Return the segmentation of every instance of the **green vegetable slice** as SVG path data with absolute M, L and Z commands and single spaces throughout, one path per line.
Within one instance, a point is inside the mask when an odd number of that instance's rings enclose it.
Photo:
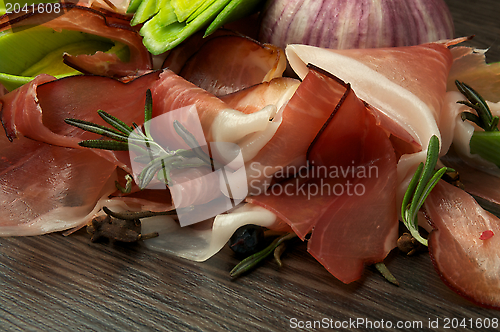
M 179 22 L 183 22 L 187 20 L 196 10 L 204 4 L 205 0 L 171 0 L 171 4 L 175 11 L 175 13 Z
M 205 37 L 211 34 L 224 25 L 228 23 L 236 21 L 249 15 L 249 14 L 257 11 L 258 6 L 263 0 L 232 0 L 218 15 L 214 21 L 210 24 L 205 33 Z
M 216 0 L 206 0 L 203 4 L 186 19 L 186 23 L 188 23 L 192 21 L 210 7 Z M 179 21 L 181 21 L 180 19 Z
M 493 116 L 484 98 L 476 92 L 473 88 L 462 82 L 454 81 L 458 89 L 467 99 L 467 101 L 459 101 L 458 103 L 466 105 L 477 113 L 467 112 L 463 112 L 461 115 L 463 121 L 467 120 L 473 122 L 485 131 L 474 131 L 469 144 L 471 153 L 476 154 L 500 167 L 500 133 L 498 128 L 499 118 L 498 116 Z
M 10 30 L 0 32 L 0 60 L 0 83 L 10 91 L 32 80 L 36 75 L 44 73 L 59 78 L 74 75 L 81 73 L 63 63 L 63 54 L 67 53 L 75 56 L 82 54 L 94 54 L 99 51 L 116 54 L 122 61 L 128 61 L 130 57 L 129 48 L 125 45 L 106 38 L 77 31 L 66 30 L 56 31 L 50 28 L 42 26 L 29 26 L 14 33 Z
M 495 164 L 500 167 L 500 131 L 487 131 L 483 132 L 479 131 L 475 131 L 471 138 L 470 145 L 470 152 L 473 154 L 477 154 L 486 160 L 491 162 Z
M 151 53 L 157 55 L 165 52 L 177 46 L 190 36 L 204 27 L 209 26 L 205 34 L 206 37 L 223 25 L 249 15 L 256 11 L 263 0 L 133 0 L 128 8 L 127 12 L 136 12 L 131 22 L 132 26 L 143 22 L 144 24 L 139 33 L 144 37 L 143 43 Z
M 23 71 L 20 75 L 23 76 L 35 76 L 42 73 L 48 74 L 54 76 L 73 73 L 77 75 L 78 71 L 74 70 L 63 63 L 62 58 L 62 54 L 67 53 L 73 55 L 88 54 L 92 54 L 100 50 L 110 49 L 110 44 L 103 41 L 93 40 L 86 40 L 78 43 L 69 44 L 52 51 L 47 54 L 37 62 Z
M 162 26 L 162 22 L 161 17 L 157 18 L 161 14 L 162 10 L 152 19 L 144 24 L 140 31 L 140 33 L 144 38 L 143 42 L 150 52 L 157 55 L 165 52 L 175 47 L 190 36 L 199 30 L 209 21 L 213 20 L 222 9 L 228 4 L 230 0 L 216 0 L 213 4 L 193 20 L 187 24 L 183 22 L 177 22 Z
M 127 13 L 134 13 L 136 12 L 143 1 L 144 0 L 131 0 L 127 9 Z
M 146 0 L 148 1 L 143 1 L 139 4 L 137 9 L 130 23 L 131 26 L 134 26 L 138 24 L 143 23 L 159 12 L 161 7 L 162 9 L 165 2 L 169 2 L 169 0 Z

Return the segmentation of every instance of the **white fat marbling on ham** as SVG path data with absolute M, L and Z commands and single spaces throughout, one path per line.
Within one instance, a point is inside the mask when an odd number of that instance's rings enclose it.
M 150 232 L 159 232 L 160 236 L 145 242 L 147 247 L 155 250 L 167 252 L 194 261 L 204 261 L 211 257 L 221 250 L 228 241 L 234 232 L 240 227 L 249 224 L 253 224 L 268 227 L 273 225 L 276 221 L 276 216 L 271 212 L 261 207 L 250 204 L 246 204 L 231 211 L 230 213 L 219 215 L 214 219 L 208 220 L 190 227 L 180 227 L 177 221 L 170 217 L 164 216 L 144 219 L 142 223 L 142 232 L 146 234 Z
M 436 121 L 437 110 L 433 110 L 412 92 L 393 82 L 384 75 L 354 59 L 325 49 L 304 45 L 289 45 L 285 50 L 292 67 L 302 79 L 308 72 L 306 65 L 310 63 L 326 70 L 350 84 L 359 97 L 395 121 L 416 139 L 421 145 L 425 146 L 432 135 L 441 136 Z
M 230 142 L 238 144 L 243 154 L 245 162 L 251 160 L 273 136 L 281 122 L 275 121 L 270 121 L 276 116 L 277 108 L 275 105 L 268 105 L 259 111 L 249 114 L 245 114 L 233 109 L 227 109 L 220 111 L 213 121 L 211 131 L 215 142 Z

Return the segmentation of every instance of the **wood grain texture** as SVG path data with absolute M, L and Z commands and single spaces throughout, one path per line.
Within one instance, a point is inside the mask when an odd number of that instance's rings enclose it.
M 229 278 L 228 271 L 238 262 L 227 247 L 206 263 L 196 263 L 148 250 L 141 244 L 130 246 L 102 243 L 91 243 L 87 234 L 82 230 L 68 237 L 57 234 L 34 237 L 0 238 L 0 330 L 5 331 L 262 331 L 291 331 L 291 318 L 306 321 L 326 319 L 336 321 L 366 319 L 374 322 L 421 321 L 424 328 L 406 329 L 437 331 L 442 330 L 444 318 L 469 319 L 500 318 L 500 312 L 481 308 L 461 298 L 446 287 L 436 274 L 427 253 L 410 258 L 396 252 L 390 255 L 387 265 L 401 283 L 399 287 L 389 284 L 371 267 L 367 268 L 362 279 L 346 286 L 332 276 L 306 252 L 304 244 L 298 244 L 296 248 L 285 253 L 283 260 L 285 265 L 281 269 L 272 261 L 265 262 L 258 270 L 235 280 Z M 479 47 L 490 47 L 488 61 L 500 61 L 500 5 L 497 0 L 447 0 L 455 20 L 457 36 L 475 34 L 476 38 L 468 44 Z M 440 329 L 427 329 L 428 321 L 440 320 Z M 298 331 L 319 331 L 319 328 L 303 328 Z M 466 330 L 484 331 L 485 329 L 473 328 Z M 354 331 L 367 330 L 361 327 Z

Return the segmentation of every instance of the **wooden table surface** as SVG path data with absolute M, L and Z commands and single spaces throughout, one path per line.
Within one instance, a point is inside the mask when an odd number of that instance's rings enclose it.
M 145 331 L 152 330 L 175 331 L 317 331 L 321 328 L 300 328 L 293 323 L 322 320 L 333 325 L 324 330 L 337 330 L 334 324 L 349 324 L 356 321 L 382 328 L 391 322 L 395 331 L 398 321 L 414 327 L 406 330 L 443 330 L 447 318 L 451 324 L 465 319 L 467 323 L 500 319 L 500 312 L 482 308 L 464 300 L 446 287 L 436 274 L 427 253 L 411 257 L 395 252 L 390 254 L 387 265 L 400 282 L 399 288 L 389 284 L 371 267 L 367 268 L 362 280 L 346 285 L 338 281 L 307 253 L 303 243 L 284 254 L 284 267 L 279 268 L 275 262 L 268 261 L 251 274 L 235 280 L 230 279 L 228 271 L 238 262 L 227 247 L 205 263 L 196 263 L 146 249 L 142 243 L 130 246 L 105 243 L 91 243 L 85 231 L 80 231 L 66 238 L 59 233 L 42 236 L 0 239 L 0 330 L 5 331 Z M 457 36 L 476 34 L 475 39 L 467 44 L 485 48 L 490 47 L 488 61 L 500 61 L 500 3 L 496 0 L 446 0 L 454 17 Z M 368 325 L 352 325 L 346 325 L 356 331 L 365 330 Z M 429 328 L 429 322 L 437 322 L 440 328 Z M 454 329 L 485 331 L 481 328 Z

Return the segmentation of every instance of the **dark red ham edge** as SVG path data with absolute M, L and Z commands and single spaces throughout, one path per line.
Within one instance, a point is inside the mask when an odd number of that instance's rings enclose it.
M 316 107 L 326 108 L 324 114 L 327 114 L 323 127 L 314 140 L 307 153 L 308 167 L 308 175 L 298 174 L 293 178 L 277 184 L 261 195 L 247 198 L 248 201 L 262 206 L 277 214 L 279 218 L 287 222 L 303 240 L 311 232 L 307 250 L 336 277 L 346 284 L 361 278 L 364 265 L 382 261 L 394 247 L 397 238 L 398 224 L 396 201 L 396 160 L 395 153 L 387 134 L 383 129 L 377 126 L 375 117 L 369 112 L 364 103 L 355 96 L 349 85 L 323 71 L 313 68 L 303 81 L 307 80 L 317 89 L 310 89 L 309 104 L 303 106 L 312 109 Z M 336 100 L 340 91 L 342 95 L 339 103 L 331 104 L 323 102 L 329 99 Z M 335 169 L 339 171 L 335 176 Z
M 455 292 L 478 305 L 500 310 L 500 219 L 481 208 L 477 202 L 466 192 L 441 180 L 429 195 L 424 204 L 426 213 L 435 229 L 429 234 L 429 252 L 435 268 L 442 280 Z
M 74 76 L 56 80 L 47 75 L 39 76 L 33 81 L 19 88 L 0 98 L 2 105 L 0 112 L 0 120 L 10 141 L 21 135 L 37 141 L 65 147 L 80 148 L 78 144 L 81 140 L 99 138 L 94 134 L 85 132 L 64 122 L 65 118 L 76 118 L 104 125 L 108 125 L 98 115 L 97 110 L 103 110 L 121 119 L 126 123 L 142 123 L 144 119 L 144 107 L 146 92 L 159 78 L 159 72 L 152 72 L 127 83 L 106 77 L 92 76 Z M 126 167 L 129 162 L 128 152 L 112 152 L 101 150 L 92 150 L 120 167 Z
M 263 82 L 269 72 L 275 71 L 279 70 L 280 62 L 284 61 L 284 54 L 283 50 L 272 45 L 262 44 L 249 38 L 241 36 L 219 36 L 206 41 L 196 53 L 188 60 L 187 60 L 179 74 L 180 76 L 209 92 L 217 96 L 225 95 Z

